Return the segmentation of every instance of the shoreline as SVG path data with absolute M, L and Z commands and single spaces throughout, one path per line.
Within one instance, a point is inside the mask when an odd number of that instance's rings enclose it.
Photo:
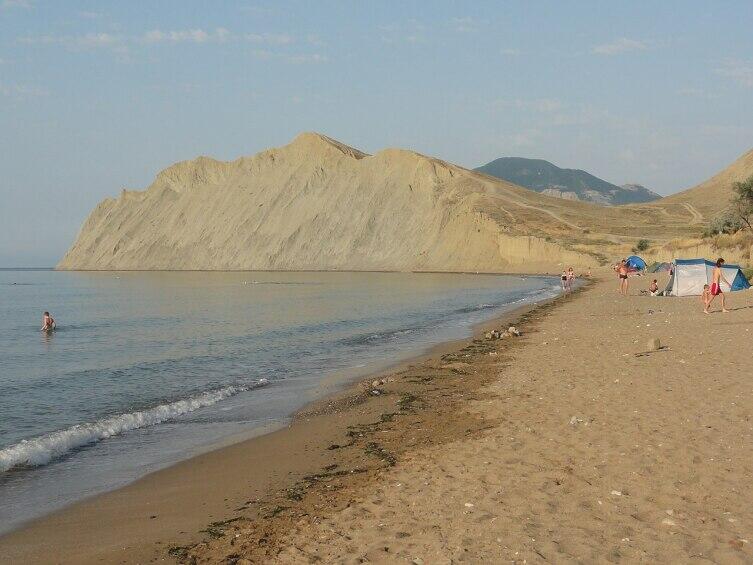
M 313 442 L 311 418 L 315 417 L 318 437 L 337 435 L 341 432 L 343 417 L 358 425 L 378 411 L 383 399 L 364 397 L 364 383 L 390 378 L 416 365 L 433 364 L 450 352 L 475 341 L 487 328 L 498 327 L 502 319 L 513 325 L 527 313 L 562 298 L 558 296 L 517 306 L 471 326 L 471 336 L 438 344 L 405 360 L 390 364 L 372 373 L 332 385 L 323 380 L 322 385 L 329 390 L 288 417 L 281 423 L 234 436 L 192 457 L 147 474 L 124 486 L 86 498 L 28 522 L 0 536 L 0 563 L 4 562 L 3 554 L 22 560 L 43 559 L 53 551 L 61 562 L 99 561 L 103 554 L 113 558 L 141 561 L 164 553 L 165 542 L 158 538 L 170 538 L 170 533 L 178 534 L 171 543 L 189 544 L 195 542 L 198 528 L 230 510 L 223 488 L 200 483 L 201 468 L 212 468 L 211 474 L 223 475 L 223 461 L 242 462 L 258 465 L 265 477 L 256 477 L 250 490 L 259 494 L 281 488 L 287 479 L 304 477 L 322 462 L 317 457 L 304 463 L 297 461 L 300 448 L 308 452 Z M 109 547 L 102 547 L 102 536 L 98 535 L 97 547 L 85 548 L 87 538 L 110 529 Z M 159 496 L 166 491 L 174 491 L 177 483 L 182 501 L 176 504 L 169 496 Z M 157 529 L 154 522 L 142 522 L 147 513 L 149 521 L 161 518 Z M 225 478 L 237 481 L 239 473 L 228 473 Z M 282 444 L 297 446 L 294 450 L 279 450 Z M 145 537 L 151 539 L 150 549 L 144 549 Z M 112 536 L 112 529 L 117 526 L 119 534 Z M 123 529 L 123 519 L 130 524 Z M 247 448 L 254 453 L 243 453 Z M 240 502 L 241 494 L 234 496 Z

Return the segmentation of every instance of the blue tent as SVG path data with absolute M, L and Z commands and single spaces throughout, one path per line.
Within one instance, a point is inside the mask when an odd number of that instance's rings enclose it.
M 641 258 L 637 256 L 633 255 L 626 259 L 626 263 L 629 269 L 635 271 L 642 271 L 646 269 L 646 265 L 645 261 Z
M 701 258 L 697 259 L 675 259 L 674 264 L 674 270 L 667 287 L 666 294 L 677 296 L 700 295 L 703 291 L 703 285 L 711 283 L 712 274 L 715 266 L 714 262 Z M 723 276 L 730 284 L 728 288 L 724 282 L 721 286 L 724 292 L 746 290 L 751 286 L 739 266 L 725 263 L 722 269 Z
M 725 264 L 725 268 L 730 267 L 737 270 L 735 277 L 731 282 L 731 291 L 744 290 L 750 288 L 751 284 L 745 276 L 742 270 L 737 265 L 733 265 L 729 266 Z

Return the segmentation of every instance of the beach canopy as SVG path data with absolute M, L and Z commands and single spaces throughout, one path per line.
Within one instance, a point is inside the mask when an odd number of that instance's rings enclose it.
M 649 273 L 665 272 L 669 272 L 672 268 L 671 263 L 663 262 L 655 262 L 647 269 Z
M 694 296 L 701 295 L 705 284 L 711 284 L 715 262 L 700 258 L 698 259 L 677 259 L 673 261 L 674 269 L 664 294 L 674 296 Z M 722 281 L 721 288 L 723 292 L 735 291 L 747 289 L 751 286 L 738 265 L 725 264 L 722 268 L 722 275 L 732 284 L 728 285 Z
M 626 261 L 629 270 L 634 271 L 642 271 L 646 269 L 646 265 L 645 261 L 641 258 L 634 255 L 627 258 Z

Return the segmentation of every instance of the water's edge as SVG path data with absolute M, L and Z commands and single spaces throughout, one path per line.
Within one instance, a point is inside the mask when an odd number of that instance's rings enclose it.
M 301 415 L 331 401 L 339 396 L 348 394 L 352 388 L 362 382 L 378 378 L 398 371 L 410 365 L 422 362 L 470 340 L 476 339 L 490 328 L 511 325 L 525 313 L 556 300 L 563 296 L 559 294 L 548 298 L 535 298 L 522 304 L 512 304 L 490 313 L 489 317 L 470 326 L 470 334 L 463 337 L 431 345 L 402 360 L 391 362 L 383 362 L 365 373 L 358 373 L 324 378 L 320 385 L 315 397 L 279 420 L 276 424 L 263 424 L 223 438 L 194 450 L 190 456 L 153 469 L 124 483 L 76 500 L 26 521 L 15 524 L 11 528 L 0 533 L 0 539 L 29 526 L 65 512 L 73 507 L 119 491 L 150 476 L 180 464 L 185 464 L 201 456 L 218 451 L 265 436 L 288 426 Z M 582 283 L 577 285 L 575 291 L 584 286 Z

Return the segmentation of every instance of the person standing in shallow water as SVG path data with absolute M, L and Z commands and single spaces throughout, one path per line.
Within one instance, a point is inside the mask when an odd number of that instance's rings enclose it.
M 56 325 L 54 320 L 48 311 L 44 311 L 43 317 L 41 331 L 50 331 L 54 330 Z
M 622 259 L 617 269 L 618 276 L 619 280 L 619 291 L 621 295 L 628 296 L 628 267 L 625 259 Z
M 730 312 L 726 309 L 725 296 L 721 289 L 721 281 L 731 287 L 730 283 L 724 276 L 722 272 L 722 267 L 725 262 L 723 258 L 719 258 L 713 271 L 712 276 L 712 282 L 710 288 L 710 297 L 706 303 L 704 313 L 709 314 L 709 308 L 711 304 L 718 295 L 721 295 L 722 305 L 722 312 Z

